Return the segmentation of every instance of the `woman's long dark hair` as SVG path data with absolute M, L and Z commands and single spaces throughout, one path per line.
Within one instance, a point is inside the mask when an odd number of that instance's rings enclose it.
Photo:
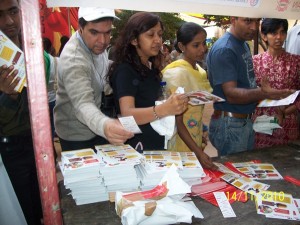
M 118 65 L 125 62 L 130 64 L 139 72 L 141 76 L 146 76 L 148 68 L 142 64 L 141 60 L 136 50 L 136 47 L 131 44 L 134 39 L 138 39 L 139 35 L 147 31 L 159 23 L 163 30 L 163 25 L 158 15 L 153 13 L 147 12 L 138 12 L 131 16 L 125 26 L 120 33 L 112 49 L 112 58 L 113 62 L 109 70 L 108 74 L 108 78 L 111 82 L 112 76 L 114 71 Z M 153 69 L 157 70 L 157 78 L 161 79 L 162 59 L 163 56 L 161 52 L 156 56 L 150 57 L 149 61 L 152 63 Z

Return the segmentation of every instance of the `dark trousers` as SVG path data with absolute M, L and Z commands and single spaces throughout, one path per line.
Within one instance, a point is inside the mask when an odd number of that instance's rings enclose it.
M 77 150 L 81 149 L 90 148 L 94 149 L 95 144 L 96 145 L 101 145 L 110 143 L 104 138 L 100 136 L 96 136 L 95 138 L 85 141 L 68 141 L 61 138 L 59 138 L 62 150 L 63 151 Z
M 51 131 L 52 139 L 52 143 L 53 143 L 55 135 L 54 119 L 54 115 L 53 110 L 55 106 L 56 101 L 51 101 L 53 102 L 49 102 L 49 107 L 50 119 Z M 56 164 L 57 154 L 55 150 L 54 146 L 53 145 L 54 153 L 54 161 Z
M 53 110 L 55 106 L 56 101 L 51 101 L 53 102 L 49 102 L 49 106 L 50 120 L 51 130 L 52 140 L 54 139 L 55 135 L 54 119 L 54 115 Z
M 32 139 L 31 135 L 24 137 L 18 137 L 14 139 L 13 143 L 0 143 L 1 153 L 2 158 L 3 162 L 8 174 L 22 209 L 28 225 L 37 225 L 41 224 L 41 220 L 43 216 L 38 182 Z

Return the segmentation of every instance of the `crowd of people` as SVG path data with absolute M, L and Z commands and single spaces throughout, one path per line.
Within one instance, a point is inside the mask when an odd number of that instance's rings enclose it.
M 184 87 L 186 92 L 201 90 L 205 90 L 223 98 L 225 102 L 214 102 L 214 109 L 209 126 L 209 139 L 218 152 L 219 156 L 287 143 L 299 137 L 298 111 L 300 107 L 300 99 L 287 106 L 257 108 L 258 102 L 264 99 L 282 99 L 300 89 L 300 52 L 288 53 L 283 47 L 287 38 L 288 25 L 286 19 L 267 19 L 230 17 L 231 28 L 208 50 L 206 44 L 207 33 L 199 24 L 187 22 L 180 26 L 177 32 L 173 51 L 163 43 L 164 23 L 156 13 L 140 12 L 133 14 L 126 23 L 114 45 L 110 61 L 107 52 L 114 20 L 119 20 L 112 9 L 89 7 L 81 7 L 78 12 L 79 28 L 69 39 L 63 41 L 59 55 L 55 54 L 45 38 L 44 47 L 49 53 L 45 55 L 45 60 L 50 114 L 54 112 L 52 136 L 57 135 L 63 151 L 92 148 L 96 145 L 109 143 L 117 145 L 127 143 L 134 147 L 142 145 L 144 150 L 164 150 L 164 137 L 158 134 L 151 125 L 152 122 L 168 116 L 175 116 L 177 129 L 168 144 L 168 151 L 193 151 L 204 168 L 217 169 L 212 160 L 204 151 L 206 141 L 203 137 L 203 124 L 202 120 L 204 105 L 193 106 L 188 104 L 189 98 L 184 94 L 175 93 L 178 87 Z M 5 184 L 1 191 L 16 197 L 25 216 L 15 216 L 15 210 L 10 213 L 10 217 L 31 224 L 42 224 L 42 212 L 32 139 L 26 87 L 19 93 L 13 90 L 19 79 L 14 80 L 17 72 L 12 65 L 1 65 L 0 70 L 0 156 L 1 184 Z M 21 33 L 20 8 L 18 0 L 1 0 L 0 5 L 0 29 L 22 50 Z M 101 102 L 106 93 L 113 93 L 117 112 L 121 116 L 133 116 L 142 131 L 142 134 L 134 134 L 123 127 L 117 118 L 110 118 L 101 112 Z M 282 129 L 275 129 L 272 135 L 254 133 L 253 122 L 260 115 L 276 116 Z M 261 35 L 268 47 L 267 52 L 252 56 L 247 41 L 251 41 L 259 28 L 261 22 Z M 171 94 L 161 105 L 155 105 L 155 101 L 160 97 L 160 81 L 166 81 Z M 203 60 L 207 53 L 207 72 L 199 64 Z M 0 221 L 4 211 L 0 205 Z M 292 36 L 293 40 L 299 37 L 299 28 L 297 35 Z

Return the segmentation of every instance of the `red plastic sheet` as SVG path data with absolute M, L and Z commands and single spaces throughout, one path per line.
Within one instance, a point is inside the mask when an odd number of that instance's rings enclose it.
M 205 169 L 204 170 L 205 174 L 208 176 L 203 179 L 208 181 L 201 184 L 196 185 L 192 186 L 192 191 L 191 195 L 194 196 L 198 196 L 216 206 L 218 206 L 218 203 L 217 203 L 215 198 L 213 192 L 224 192 L 227 197 L 229 202 L 232 203 L 237 201 L 241 202 L 245 202 L 249 199 L 247 193 L 240 190 L 230 184 L 227 183 L 220 178 L 223 174 L 222 172 Z M 210 186 L 211 190 L 207 190 Z

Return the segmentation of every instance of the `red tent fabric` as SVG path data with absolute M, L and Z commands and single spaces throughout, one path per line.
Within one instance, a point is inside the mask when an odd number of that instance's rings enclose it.
M 63 7 L 47 8 L 46 0 L 39 0 L 40 8 L 41 25 L 42 29 L 42 37 L 47 37 L 51 42 L 57 53 L 60 47 L 60 40 L 61 36 L 66 36 L 70 37 L 72 30 L 77 30 L 78 26 L 78 7 L 70 8 Z

